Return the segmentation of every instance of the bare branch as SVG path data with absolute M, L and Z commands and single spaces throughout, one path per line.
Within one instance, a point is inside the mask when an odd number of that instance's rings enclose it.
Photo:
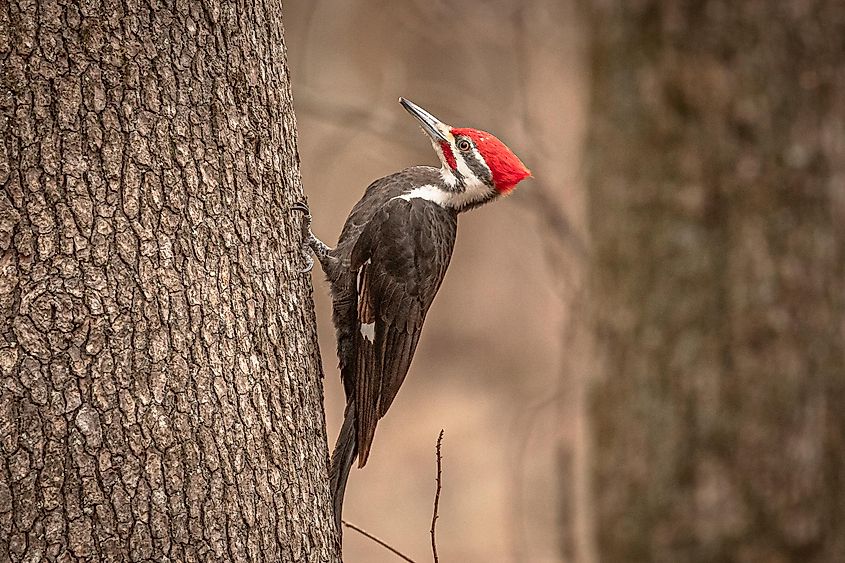
M 410 563 L 416 563 L 414 560 L 405 555 L 382 540 L 363 529 L 342 519 L 343 525 L 357 532 L 380 545 L 404 560 Z
M 439 502 L 442 485 L 441 477 L 442 469 L 442 461 L 441 448 L 444 431 L 445 430 L 441 429 L 436 444 L 436 464 L 437 468 L 436 479 L 436 492 L 434 502 L 433 513 L 430 532 L 433 557 L 434 563 L 439 563 L 436 542 L 436 522 L 438 518 Z

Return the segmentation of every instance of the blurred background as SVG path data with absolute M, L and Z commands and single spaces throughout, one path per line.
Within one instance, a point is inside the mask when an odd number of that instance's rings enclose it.
M 410 374 L 387 417 L 380 422 L 368 466 L 351 474 L 343 515 L 419 561 L 430 560 L 429 531 L 435 484 L 434 444 L 440 428 L 445 429 L 438 543 L 441 561 L 775 561 L 845 561 L 845 212 L 845 4 L 833 1 L 592 2 L 571 0 L 358 2 L 287 0 L 285 28 L 298 124 L 304 186 L 314 215 L 314 231 L 327 242 L 335 241 L 346 216 L 370 181 L 413 164 L 438 164 L 427 139 L 396 101 L 401 94 L 450 124 L 490 130 L 512 148 L 535 174 L 508 198 L 462 216 L 452 266 L 430 312 Z M 332 445 L 344 411 L 326 283 L 314 273 L 326 383 L 326 417 Z M 392 561 L 393 556 L 348 529 L 344 536 L 345 561 Z

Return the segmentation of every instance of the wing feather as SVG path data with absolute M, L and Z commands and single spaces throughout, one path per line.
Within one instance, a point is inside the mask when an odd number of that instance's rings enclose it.
M 426 200 L 414 199 L 408 201 L 396 199 L 383 206 L 363 232 L 353 252 L 353 266 L 362 269 L 359 279 L 359 323 L 375 320 L 374 342 L 370 342 L 359 333 L 356 337 L 358 359 L 354 376 L 356 401 L 358 409 L 357 432 L 360 468 L 366 463 L 378 420 L 386 414 L 407 374 L 419 340 L 425 316 L 444 277 L 453 249 L 457 223 L 455 213 Z
M 363 467 L 366 458 L 361 458 L 362 445 L 368 451 L 371 444 L 377 422 L 379 417 L 375 400 L 377 393 L 378 380 L 370 375 L 376 374 L 378 369 L 373 344 L 359 333 L 357 337 L 359 345 L 358 349 L 357 376 L 355 389 L 357 413 L 357 438 L 359 454 L 359 467 Z

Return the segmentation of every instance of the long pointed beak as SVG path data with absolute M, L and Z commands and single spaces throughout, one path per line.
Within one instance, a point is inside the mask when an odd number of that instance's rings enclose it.
M 400 97 L 399 102 L 405 109 L 419 121 L 424 131 L 428 134 L 431 139 L 437 143 L 442 142 L 449 142 L 445 134 L 449 132 L 450 127 L 442 122 L 425 110 L 407 99 Z

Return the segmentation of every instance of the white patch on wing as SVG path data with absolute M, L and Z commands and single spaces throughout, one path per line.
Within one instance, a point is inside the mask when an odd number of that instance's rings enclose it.
M 362 285 L 362 278 L 364 270 L 364 266 L 365 266 L 371 263 L 371 259 L 368 258 L 362 265 L 358 270 L 357 275 L 357 286 L 360 292 Z
M 363 337 L 371 343 L 374 341 L 374 323 L 361 323 L 360 331 Z M 358 292 L 363 291 L 363 279 L 364 267 L 372 263 L 369 257 L 358 270 L 357 281 Z

